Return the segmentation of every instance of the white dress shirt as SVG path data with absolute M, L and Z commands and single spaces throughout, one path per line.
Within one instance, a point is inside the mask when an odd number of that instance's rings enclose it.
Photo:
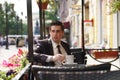
M 58 50 L 57 45 L 60 45 L 60 49 L 62 54 L 65 56 L 67 55 L 66 51 L 65 50 L 61 44 L 60 42 L 59 44 L 55 43 L 51 38 L 53 49 L 53 51 L 54 55 L 59 54 Z M 48 56 L 47 60 L 46 61 L 46 62 L 50 62 L 52 57 L 53 56 Z M 62 63 L 56 62 L 55 61 L 56 66 L 60 66 L 61 64 Z

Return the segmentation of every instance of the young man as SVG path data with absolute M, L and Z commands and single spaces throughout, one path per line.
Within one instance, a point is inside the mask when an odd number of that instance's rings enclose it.
M 49 39 L 41 40 L 39 41 L 36 50 L 35 48 L 35 53 L 33 58 L 36 62 L 40 62 L 42 65 L 47 66 L 61 66 L 61 64 L 65 61 L 65 57 L 66 55 L 70 55 L 70 49 L 68 44 L 62 41 L 61 40 L 64 35 L 64 27 L 62 23 L 63 22 L 57 21 L 52 23 L 51 24 L 49 30 L 50 34 L 50 38 Z

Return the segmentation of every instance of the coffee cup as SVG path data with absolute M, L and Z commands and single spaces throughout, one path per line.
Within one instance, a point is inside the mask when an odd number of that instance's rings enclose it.
M 66 55 L 66 59 L 65 63 L 68 64 L 73 64 L 74 62 L 74 55 Z

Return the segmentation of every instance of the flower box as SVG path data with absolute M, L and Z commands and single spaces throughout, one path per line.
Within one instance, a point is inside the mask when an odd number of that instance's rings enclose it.
M 118 56 L 118 51 L 96 51 L 98 52 L 94 52 L 93 55 L 96 59 L 100 59 L 113 58 L 117 58 Z
M 37 2 L 39 8 L 45 10 L 43 9 L 47 9 L 48 3 L 49 2 L 43 2 L 41 7 L 40 2 Z
M 11 56 L 6 60 L 3 60 L 1 68 L 2 68 L 4 69 L 2 70 L 3 69 L 0 70 L 0 74 L 3 74 L 1 75 L 0 76 L 0 80 L 12 80 L 10 79 L 15 80 L 21 80 L 22 77 L 22 80 L 28 80 L 23 78 L 25 78 L 26 75 L 27 77 L 27 73 L 25 76 L 25 74 L 29 68 L 31 64 L 29 62 L 26 57 L 26 56 L 28 52 L 25 50 L 25 51 L 21 49 L 18 49 L 18 50 L 17 54 L 15 54 Z
M 46 3 L 42 3 L 42 9 L 47 9 L 48 2 L 44 2 Z
M 11 79 L 14 80 L 22 80 L 20 79 L 24 80 L 28 80 L 29 73 L 28 72 L 29 69 L 31 65 L 31 63 L 28 63 L 17 75 L 13 78 Z

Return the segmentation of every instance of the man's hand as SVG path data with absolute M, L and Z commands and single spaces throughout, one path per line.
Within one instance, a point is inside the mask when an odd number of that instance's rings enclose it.
M 61 54 L 58 54 L 53 56 L 53 61 L 56 62 L 63 62 L 65 60 L 65 56 Z

